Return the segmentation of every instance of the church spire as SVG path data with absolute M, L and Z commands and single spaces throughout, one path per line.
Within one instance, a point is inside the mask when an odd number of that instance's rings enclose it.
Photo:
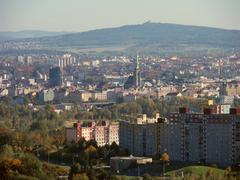
M 136 69 L 139 69 L 139 55 L 137 53 L 136 65 Z
M 141 85 L 141 74 L 139 64 L 139 55 L 137 54 L 136 62 L 135 66 L 136 64 L 135 68 L 134 77 L 134 82 L 135 88 L 139 88 Z

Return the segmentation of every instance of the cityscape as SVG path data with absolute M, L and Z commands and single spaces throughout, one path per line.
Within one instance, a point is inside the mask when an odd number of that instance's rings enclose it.
M 114 3 L 109 0 L 103 2 L 65 1 L 67 0 L 34 2 L 27 0 L 0 1 L 0 67 L 0 180 L 58 180 L 62 179 L 77 180 L 159 180 L 164 179 L 211 180 L 240 179 L 240 173 L 240 14 L 238 8 L 240 4 L 237 0 L 226 2 L 216 0 L 197 2 L 190 0 L 181 3 L 176 0 L 169 2 L 164 1 L 134 2 L 123 1 Z M 133 7 L 137 3 L 139 7 Z

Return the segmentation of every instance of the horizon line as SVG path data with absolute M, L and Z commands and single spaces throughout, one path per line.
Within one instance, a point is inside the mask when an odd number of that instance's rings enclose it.
M 64 30 L 56 31 L 52 30 L 36 29 L 32 29 L 14 30 L 15 31 L 11 30 L 0 31 L 0 33 L 16 33 L 30 31 L 34 31 L 34 32 L 38 31 L 47 32 L 64 33 L 80 33 L 92 31 L 97 30 L 105 29 L 118 28 L 126 26 L 143 25 L 148 23 L 157 24 L 169 24 L 174 25 L 191 26 L 198 27 L 211 28 L 225 30 L 240 31 L 240 29 L 228 28 L 215 26 L 203 25 L 202 25 L 184 24 L 164 22 L 156 22 L 150 21 L 146 21 L 142 23 L 126 24 L 116 26 L 98 27 L 94 29 L 90 29 L 81 31 L 72 31 Z

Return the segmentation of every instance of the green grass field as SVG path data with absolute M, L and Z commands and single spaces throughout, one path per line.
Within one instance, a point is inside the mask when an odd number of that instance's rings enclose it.
M 198 176 L 204 176 L 207 172 L 211 171 L 214 174 L 218 176 L 223 176 L 225 171 L 225 170 L 212 167 L 206 166 L 189 166 L 175 170 L 169 171 L 165 174 L 168 175 L 173 176 L 181 174 L 183 172 L 185 174 L 190 174 Z
M 195 177 L 205 177 L 207 173 L 211 173 L 211 177 L 215 177 L 218 179 L 224 179 L 224 174 L 226 171 L 222 169 L 217 168 L 208 166 L 196 165 L 189 165 L 184 167 L 179 165 L 177 166 L 168 166 L 166 169 L 166 171 L 165 176 L 170 177 L 174 177 L 178 179 L 181 179 L 182 171 L 185 178 L 186 177 L 190 176 Z M 156 166 L 152 166 L 152 168 L 148 167 L 145 171 L 144 173 L 148 173 L 151 174 L 155 171 L 160 171 L 160 168 L 162 167 L 154 165 Z M 136 178 L 137 177 L 131 176 L 118 175 L 117 177 L 122 180 L 135 180 Z M 152 176 L 154 180 L 162 179 L 162 177 L 158 176 Z
M 116 177 L 121 180 L 136 180 L 136 177 L 134 176 L 127 176 L 121 175 L 117 175 Z

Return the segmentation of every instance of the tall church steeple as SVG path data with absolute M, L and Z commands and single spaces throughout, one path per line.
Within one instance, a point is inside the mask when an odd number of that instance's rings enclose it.
M 139 69 L 139 57 L 137 53 L 136 65 L 136 69 Z
M 127 80 L 124 85 L 124 88 L 127 89 L 132 88 L 139 89 L 141 86 L 141 73 L 140 68 L 139 57 L 138 54 L 136 58 L 134 58 L 134 62 L 133 62 L 135 67 L 134 70 L 133 75 L 129 76 Z
M 135 61 L 136 65 L 135 63 L 136 67 L 135 65 L 134 79 L 134 82 L 135 88 L 139 88 L 141 85 L 141 74 L 139 64 L 139 57 L 137 53 L 136 63 Z

